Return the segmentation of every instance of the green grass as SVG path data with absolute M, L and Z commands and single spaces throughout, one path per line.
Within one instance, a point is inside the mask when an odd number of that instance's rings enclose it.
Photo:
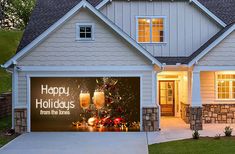
M 5 134 L 6 130 L 7 130 L 11 128 L 11 116 L 10 116 L 0 119 L 0 147 L 1 147 L 13 139 L 18 135 L 16 134 L 15 134 L 11 136 L 5 136 Z
M 187 140 L 174 141 L 165 143 L 155 144 L 149 146 L 149 154 L 234 154 L 235 152 L 235 137 L 221 137 L 220 139 L 208 138 L 201 138 L 198 140 L 189 139 Z
M 12 121 L 11 116 L 9 116 L 1 119 L 0 120 L 0 131 L 4 131 L 9 128 L 11 127 L 11 119 Z
M 14 55 L 20 41 L 22 35 L 22 31 L 8 31 L 0 30 L 0 64 L 3 64 L 10 58 Z M 4 92 L 11 91 L 11 78 L 10 74 L 6 72 L 6 71 L 1 68 L 0 69 L 0 93 Z

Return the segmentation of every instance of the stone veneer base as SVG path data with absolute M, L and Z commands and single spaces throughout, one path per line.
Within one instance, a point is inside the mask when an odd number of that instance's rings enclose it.
M 189 124 L 190 120 L 190 108 L 189 110 L 190 105 L 188 104 L 181 103 L 181 117 L 183 121 L 187 124 Z
M 160 130 L 159 125 L 159 108 L 157 107 L 143 107 L 142 114 L 142 118 L 143 122 L 142 125 L 143 127 L 143 131 L 149 132 L 154 131 L 158 131 Z
M 202 107 L 192 107 L 188 108 L 190 109 L 190 128 L 193 130 L 201 130 L 203 129 L 202 124 Z
M 203 123 L 207 124 L 220 123 L 235 123 L 235 104 L 206 104 L 204 105 L 203 106 Z
M 15 117 L 14 115 L 15 119 L 15 132 L 18 133 L 22 134 L 23 133 L 27 132 L 27 109 L 16 109 L 14 110 L 15 112 Z

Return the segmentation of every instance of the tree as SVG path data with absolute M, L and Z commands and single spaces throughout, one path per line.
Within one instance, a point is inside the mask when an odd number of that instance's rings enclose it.
M 35 4 L 35 0 L 11 0 L 10 5 L 11 3 L 11 13 L 15 16 L 17 20 L 20 20 L 23 25 L 19 27 L 24 27 L 28 24 L 32 10 L 33 10 Z
M 9 18 L 8 16 L 7 11 L 9 8 L 9 0 L 0 0 L 0 28 L 10 27 Z
M 5 28 L 12 29 L 12 28 L 19 29 L 24 29 L 27 24 L 28 24 L 30 17 L 32 11 L 35 4 L 36 0 L 0 0 L 0 26 L 1 28 Z

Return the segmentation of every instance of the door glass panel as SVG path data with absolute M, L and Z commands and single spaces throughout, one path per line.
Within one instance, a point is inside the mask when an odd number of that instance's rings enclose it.
M 163 104 L 173 104 L 173 84 L 174 86 L 173 82 L 160 82 L 160 103 Z
M 159 86 L 160 90 L 159 88 L 160 95 L 159 97 L 160 99 L 161 111 L 161 115 L 166 116 L 173 116 L 174 114 L 174 82 L 172 81 L 161 81 L 160 83 L 159 81 L 160 87 Z

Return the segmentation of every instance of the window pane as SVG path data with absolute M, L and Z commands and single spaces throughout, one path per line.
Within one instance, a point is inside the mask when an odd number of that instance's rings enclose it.
M 139 18 L 138 21 L 138 42 L 150 42 L 150 19 Z
M 80 27 L 80 32 L 85 32 L 85 27 L 83 26 Z
M 86 38 L 91 38 L 91 33 L 86 33 Z
M 164 40 L 164 34 L 163 29 L 164 31 L 163 19 L 161 18 L 154 18 L 156 19 L 152 19 L 152 37 L 153 37 L 152 41 L 155 42 L 163 42 Z
M 91 27 L 86 27 L 86 32 L 91 32 Z
M 218 91 L 217 95 L 218 99 L 229 99 L 230 98 L 229 94 L 230 92 L 229 81 L 219 80 L 217 82 L 217 93 Z
M 85 38 L 85 33 L 80 33 L 80 38 Z
M 235 81 L 232 81 L 232 98 L 235 99 Z

